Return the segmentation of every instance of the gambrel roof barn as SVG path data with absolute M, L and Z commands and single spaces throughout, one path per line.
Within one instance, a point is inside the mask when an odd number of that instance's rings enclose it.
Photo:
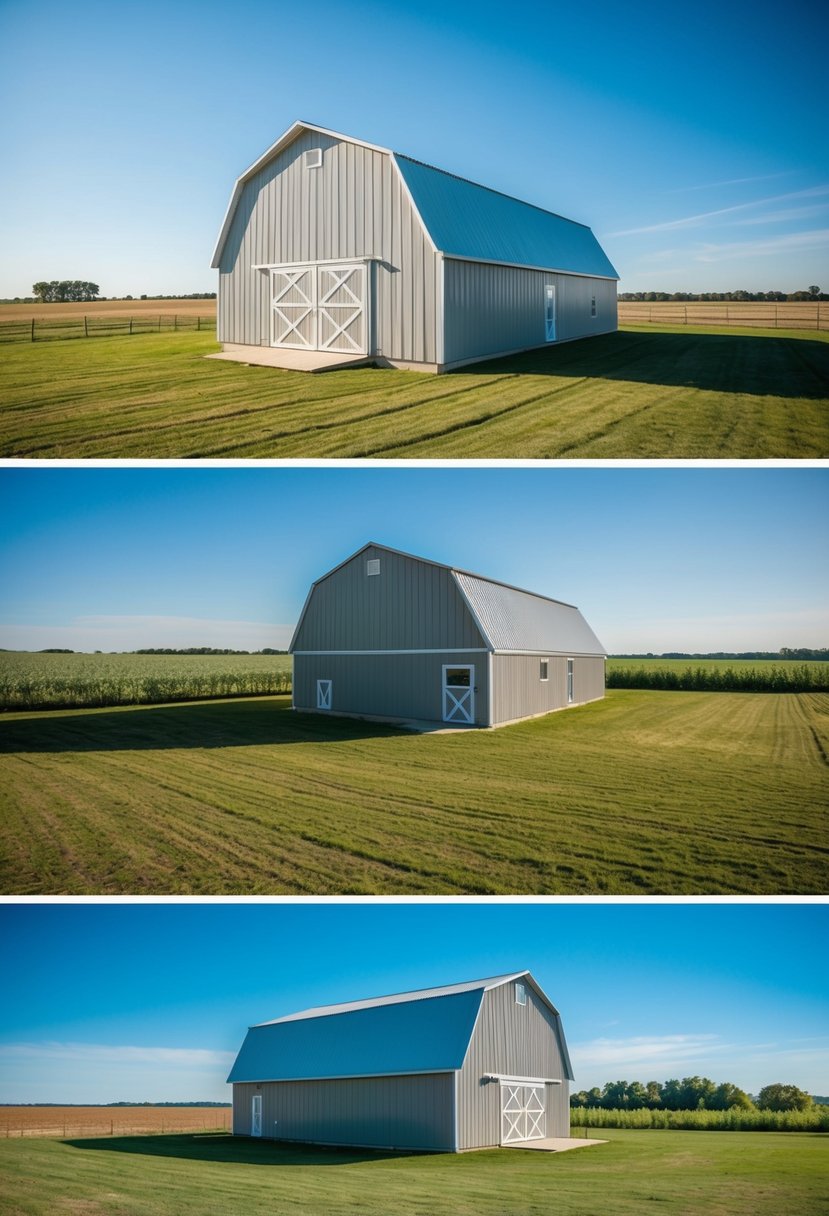
M 228 1079 L 233 1086 L 233 1133 L 283 1140 L 370 1147 L 441 1151 L 458 1151 L 569 1135 L 569 1083 L 572 1072 L 559 1013 L 527 970 L 486 979 L 306 1010 L 250 1027 Z
M 290 646 L 293 657 L 293 705 L 297 709 L 391 719 L 442 722 L 456 726 L 494 726 L 603 698 L 605 650 L 578 609 L 570 604 L 371 542 L 315 582 L 310 590 Z
M 312 369 L 356 360 L 438 371 L 502 354 L 616 330 L 616 272 L 589 227 L 373 144 L 305 122 L 296 122 L 236 181 L 211 264 L 219 270 L 218 335 L 228 357 Z

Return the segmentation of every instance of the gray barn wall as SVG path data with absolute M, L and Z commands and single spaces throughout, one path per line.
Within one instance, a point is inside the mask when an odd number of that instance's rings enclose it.
M 409 197 L 388 155 L 315 132 L 304 132 L 244 185 L 221 258 L 218 298 L 218 339 L 222 342 L 270 346 L 269 274 L 251 269 L 254 264 L 306 262 L 374 256 L 383 260 L 372 269 L 375 286 L 370 307 L 373 312 L 374 353 L 396 360 L 435 363 L 437 356 L 436 343 L 437 257 L 411 205 Z M 301 158 L 304 150 L 321 146 L 324 164 L 318 169 L 306 169 Z
M 444 320 L 445 333 L 444 366 L 486 356 L 545 345 L 545 284 L 554 283 L 556 287 L 556 342 L 615 331 L 617 327 L 617 283 L 612 280 L 462 261 L 446 257 L 444 263 Z M 596 293 L 597 315 L 591 318 L 591 294 Z
M 544 682 L 539 679 L 540 663 L 544 655 L 516 655 L 494 654 L 492 662 L 493 705 L 493 725 L 529 716 L 542 714 L 567 707 L 566 670 L 567 656 L 551 656 L 548 660 L 548 680 Z M 605 662 L 602 657 L 586 656 L 574 656 L 574 705 L 602 698 L 605 694 Z
M 314 588 L 295 642 L 295 651 L 319 651 L 411 649 L 473 649 L 486 646 L 460 594 L 449 570 L 381 549 L 369 548 L 319 582 Z M 380 575 L 370 577 L 365 573 L 367 559 L 380 559 Z
M 454 1144 L 454 1073 L 438 1073 L 395 1077 L 273 1082 L 234 1084 L 233 1089 L 233 1134 L 250 1135 L 252 1094 L 262 1092 L 262 1138 L 305 1142 L 436 1151 L 452 1151 Z
M 499 1145 L 501 1136 L 501 1102 L 500 1085 L 496 1082 L 482 1082 L 486 1073 L 498 1073 L 526 1077 L 561 1078 L 562 1085 L 545 1085 L 547 1112 L 547 1136 L 569 1136 L 569 1089 L 555 1017 L 527 984 L 527 1006 L 516 1005 L 514 982 L 485 992 L 479 1017 L 458 1082 L 458 1146 L 461 1150 Z

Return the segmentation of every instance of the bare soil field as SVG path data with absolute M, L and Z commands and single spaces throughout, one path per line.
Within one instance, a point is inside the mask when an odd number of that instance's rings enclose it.
M 829 302 L 791 301 L 777 303 L 758 301 L 675 301 L 620 301 L 618 305 L 619 323 L 633 325 L 651 322 L 666 325 L 722 325 L 752 328 L 784 328 L 806 330 L 829 330 Z
M 154 1133 L 230 1129 L 232 1111 L 229 1107 L 71 1106 L 1 1106 L 0 1111 L 0 1137 L 45 1136 L 60 1137 L 85 1135 Z
M 188 316 L 215 317 L 216 299 L 168 299 L 102 300 L 83 302 L 49 303 L 0 303 L 0 321 L 52 320 L 83 316 L 93 317 L 104 316 L 136 316 L 143 313 Z

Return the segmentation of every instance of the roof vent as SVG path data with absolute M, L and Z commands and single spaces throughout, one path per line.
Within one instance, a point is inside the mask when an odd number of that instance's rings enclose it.
M 367 559 L 366 564 L 366 572 L 367 576 L 378 575 L 380 574 L 380 559 Z
M 322 148 L 313 148 L 305 151 L 304 156 L 305 167 L 309 169 L 314 168 L 320 168 L 322 165 Z

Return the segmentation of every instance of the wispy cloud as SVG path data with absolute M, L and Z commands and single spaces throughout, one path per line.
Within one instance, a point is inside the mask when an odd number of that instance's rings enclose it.
M 600 1066 L 622 1066 L 630 1068 L 637 1066 L 697 1059 L 702 1055 L 707 1056 L 716 1051 L 727 1051 L 727 1046 L 715 1035 L 672 1034 L 661 1036 L 637 1036 L 622 1039 L 600 1038 L 573 1045 L 572 1052 L 573 1058 L 582 1068 Z
M 649 225 L 608 233 L 612 237 L 617 237 L 663 231 L 668 231 L 699 226 L 712 219 L 791 199 L 823 196 L 829 194 L 829 185 L 820 185 L 803 190 L 755 200 L 722 208 Z
M 691 255 L 696 262 L 711 263 L 743 258 L 751 258 L 764 254 L 817 251 L 829 248 L 829 228 L 824 228 L 772 237 L 740 242 L 706 243 L 697 248 Z
M 716 188 L 726 186 L 778 179 L 789 175 L 791 170 L 778 173 L 745 177 L 734 179 L 727 179 L 713 182 L 697 183 L 672 189 L 664 192 L 669 194 L 674 193 L 684 193 L 698 190 Z
M 234 1060 L 234 1053 L 206 1049 L 152 1046 L 120 1045 L 48 1041 L 43 1043 L 29 1042 L 0 1044 L 0 1059 L 8 1062 L 25 1060 L 61 1064 L 78 1064 L 123 1066 L 127 1065 L 158 1066 L 175 1069 L 212 1068 L 224 1068 Z
M 747 225 L 753 225 L 801 220 L 821 215 L 829 208 L 829 200 L 823 202 L 800 207 L 787 208 L 769 212 L 765 212 L 757 216 L 750 216 L 742 217 L 737 223 Z

